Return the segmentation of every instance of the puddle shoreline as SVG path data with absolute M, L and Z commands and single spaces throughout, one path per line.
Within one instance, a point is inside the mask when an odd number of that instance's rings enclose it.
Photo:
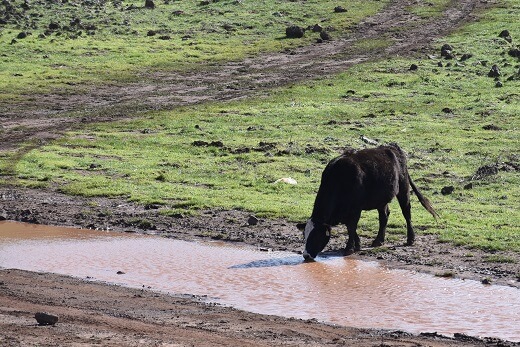
M 432 331 L 447 336 L 462 333 L 472 336 L 491 336 L 510 341 L 520 341 L 520 331 L 510 331 L 520 320 L 520 301 L 517 288 L 497 286 L 484 286 L 477 281 L 440 278 L 403 270 L 391 270 L 376 262 L 365 262 L 342 257 L 329 256 L 320 258 L 315 263 L 304 263 L 300 255 L 287 252 L 261 252 L 251 247 L 231 247 L 227 244 L 180 241 L 162 237 L 65 228 L 53 228 L 54 232 L 47 231 L 52 227 L 15 224 L 25 230 L 22 238 L 19 229 L 7 235 L 5 222 L 0 222 L 0 267 L 69 275 L 79 279 L 136 288 L 143 288 L 175 295 L 184 295 L 256 313 L 317 320 L 334 324 L 357 327 L 408 331 L 415 334 Z

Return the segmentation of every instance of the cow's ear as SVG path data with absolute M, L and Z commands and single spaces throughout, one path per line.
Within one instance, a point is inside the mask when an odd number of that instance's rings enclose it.
M 297 229 L 301 231 L 305 230 L 306 224 L 307 223 L 299 223 L 297 224 L 296 225 Z

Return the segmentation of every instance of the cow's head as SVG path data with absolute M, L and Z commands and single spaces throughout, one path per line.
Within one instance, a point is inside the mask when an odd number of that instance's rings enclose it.
M 330 240 L 331 232 L 331 226 L 319 221 L 314 220 L 310 218 L 305 225 L 300 224 L 298 228 L 303 229 L 303 233 L 305 242 L 305 248 L 303 253 L 303 257 L 307 260 L 313 260 L 325 247 Z

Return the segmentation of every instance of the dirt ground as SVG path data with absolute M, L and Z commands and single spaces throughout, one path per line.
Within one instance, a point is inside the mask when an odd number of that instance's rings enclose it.
M 491 339 L 480 340 L 462 335 L 446 338 L 433 334 L 415 336 L 399 331 L 361 330 L 306 321 L 253 314 L 206 303 L 195 297 L 175 297 L 152 292 L 84 281 L 63 276 L 0 269 L 0 346 L 88 345 L 147 346 L 211 346 L 215 345 L 252 346 L 296 345 L 367 346 L 499 346 L 520 345 Z M 342 71 L 356 63 L 398 55 L 425 55 L 436 51 L 431 45 L 435 38 L 447 34 L 462 24 L 475 19 L 481 9 L 493 2 L 463 0 L 453 1 L 443 17 L 430 20 L 415 17 L 402 10 L 415 1 L 395 0 L 382 12 L 358 25 L 348 37 L 285 52 L 247 59 L 243 61 L 205 67 L 203 71 L 179 74 L 141 74 L 139 82 L 93 89 L 82 87 L 75 93 L 70 92 L 31 96 L 25 101 L 0 103 L 1 126 L 3 130 L 0 151 L 15 151 L 20 156 L 80 124 L 127 118 L 126 110 L 166 109 L 208 101 L 221 101 L 268 94 L 270 89 L 310 78 L 318 78 Z M 0 218 L 33 223 L 149 233 L 165 233 L 180 239 L 208 238 L 245 243 L 272 249 L 302 252 L 302 237 L 293 224 L 283 220 L 260 220 L 257 225 L 247 225 L 249 213 L 238 211 L 204 211 L 196 217 L 186 216 L 169 217 L 161 215 L 159 206 L 138 206 L 119 199 L 70 197 L 53 191 L 14 188 L 7 185 L 0 188 Z M 388 252 L 374 254 L 366 249 L 355 257 L 382 261 L 390 266 L 448 276 L 474 279 L 495 285 L 508 285 L 520 288 L 518 275 L 519 253 L 503 254 L 517 263 L 490 263 L 483 260 L 490 254 L 477 250 L 470 250 L 439 242 L 434 236 L 418 233 L 416 246 L 410 247 L 390 243 Z M 353 41 L 381 36 L 391 38 L 395 44 L 387 48 L 369 52 L 356 52 L 351 49 Z M 40 310 L 58 315 L 61 319 L 56 326 L 38 326 L 33 317 Z M 328 251 L 339 252 L 345 243 L 344 236 L 332 240 Z M 138 219 L 152 222 L 135 225 Z M 368 246 L 369 240 L 363 239 L 362 243 Z

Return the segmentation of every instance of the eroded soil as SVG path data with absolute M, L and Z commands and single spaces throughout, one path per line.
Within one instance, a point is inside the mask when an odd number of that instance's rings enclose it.
M 0 270 L 0 345 L 169 345 L 176 346 L 251 345 L 271 346 L 275 345 L 440 346 L 510 345 L 496 340 L 477 340 L 463 336 L 448 340 L 432 334 L 428 336 L 413 336 L 400 332 L 386 332 L 345 328 L 304 321 L 258 315 L 207 304 L 192 297 L 174 297 L 150 292 L 94 283 L 50 274 L 38 274 L 14 270 Z M 208 101 L 221 101 L 268 94 L 270 89 L 310 78 L 318 78 L 342 71 L 356 63 L 398 55 L 411 55 L 430 51 L 433 40 L 474 19 L 482 8 L 492 5 L 489 1 L 453 0 L 443 17 L 430 20 L 417 18 L 402 10 L 413 1 L 395 0 L 382 12 L 358 25 L 348 37 L 287 52 L 266 55 L 242 61 L 204 67 L 194 72 L 183 73 L 143 74 L 136 83 L 91 89 L 82 86 L 77 93 L 38 95 L 21 102 L 0 104 L 3 131 L 0 151 L 15 151 L 20 155 L 57 137 L 80 124 L 126 118 L 130 116 L 125 110 L 165 109 Z M 0 189 L 0 218 L 34 223 L 152 233 L 165 233 L 180 239 L 210 238 L 245 243 L 279 250 L 302 251 L 302 236 L 292 223 L 281 220 L 260 220 L 256 226 L 247 224 L 249 213 L 240 211 L 203 211 L 197 216 L 161 216 L 158 206 L 140 206 L 116 199 L 71 197 L 49 190 L 32 190 L 5 186 Z M 483 261 L 490 255 L 482 251 L 466 249 L 439 242 L 436 237 L 419 233 L 415 247 L 403 247 L 401 243 L 387 244 L 389 251 L 376 253 L 366 250 L 355 256 L 363 258 L 383 260 L 392 266 L 433 273 L 437 275 L 469 278 L 496 284 L 520 287 L 518 266 L 520 259 L 518 254 L 499 254 L 517 263 L 492 263 Z M 353 41 L 382 36 L 391 38 L 394 44 L 386 48 L 362 53 L 351 49 Z M 33 315 L 40 310 L 60 315 L 60 322 L 54 327 L 36 327 Z M 331 241 L 330 252 L 340 251 L 346 239 L 340 236 Z M 370 240 L 362 239 L 363 244 L 368 245 Z

